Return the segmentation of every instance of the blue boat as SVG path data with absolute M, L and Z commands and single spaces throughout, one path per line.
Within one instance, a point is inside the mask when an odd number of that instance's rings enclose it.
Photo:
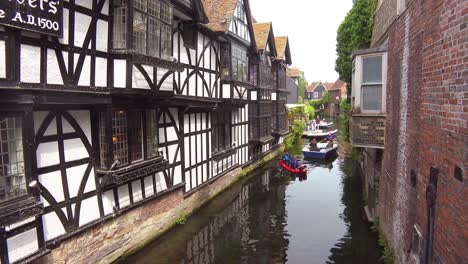
M 335 154 L 338 148 L 338 144 L 334 142 L 333 146 L 328 148 L 326 147 L 327 143 L 317 143 L 317 146 L 318 150 L 311 150 L 309 146 L 308 145 L 303 148 L 303 152 L 304 158 L 308 158 L 325 159 Z

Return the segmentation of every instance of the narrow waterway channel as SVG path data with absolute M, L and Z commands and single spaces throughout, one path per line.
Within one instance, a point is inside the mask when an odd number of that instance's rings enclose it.
M 354 162 L 348 157 L 346 148 L 343 144 L 338 156 L 325 162 L 310 162 L 307 178 L 301 179 L 280 171 L 275 160 L 234 185 L 187 220 L 185 225 L 178 226 L 135 254 L 119 262 L 124 263 L 344 263 L 379 263 L 380 253 L 376 235 L 370 231 L 363 212 L 361 178 Z

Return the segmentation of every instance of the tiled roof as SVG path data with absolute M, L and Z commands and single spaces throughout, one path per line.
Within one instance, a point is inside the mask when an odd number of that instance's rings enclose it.
M 287 71 L 288 76 L 292 78 L 297 78 L 301 76 L 301 70 L 299 68 L 293 67 L 292 68 L 288 68 Z
M 286 36 L 282 36 L 278 37 L 275 37 L 275 43 L 277 51 L 277 58 L 280 59 L 285 59 L 285 55 L 286 49 L 288 42 L 288 37 Z
M 227 32 L 236 8 L 237 0 L 202 0 L 204 10 L 209 20 L 209 23 L 205 25 L 211 30 L 217 32 Z
M 346 88 L 347 84 L 343 81 L 341 80 L 337 80 L 330 89 L 331 90 L 341 90 L 345 88 Z
M 313 83 L 309 85 L 306 87 L 306 91 L 309 93 L 312 93 L 315 87 L 319 84 L 321 83 L 319 82 L 313 82 Z
M 327 90 L 329 90 L 333 87 L 334 83 L 330 82 L 323 82 L 322 84 L 324 85 Z
M 255 39 L 257 46 L 259 50 L 265 50 L 268 42 L 269 32 L 270 34 L 272 24 L 270 22 L 266 23 L 257 23 L 253 24 L 253 27 Z

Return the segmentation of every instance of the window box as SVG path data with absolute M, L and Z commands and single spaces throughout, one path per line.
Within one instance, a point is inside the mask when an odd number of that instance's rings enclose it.
M 25 196 L 27 197 L 22 197 L 9 202 L 2 205 L 0 205 L 0 227 L 4 227 L 21 221 L 32 217 L 40 215 L 44 212 L 44 208 L 41 202 L 37 201 L 35 197 L 31 197 Z
M 128 182 L 155 174 L 167 168 L 169 162 L 162 157 L 157 157 L 152 159 L 133 164 L 122 168 L 116 169 L 105 170 L 97 169 L 96 171 L 101 178 L 101 182 L 100 183 L 102 187 L 107 188 L 117 185 L 120 185 Z
M 218 161 L 226 158 L 234 154 L 235 154 L 236 150 L 237 149 L 233 146 L 231 146 L 231 147 L 224 150 L 212 153 L 212 156 L 213 160 Z

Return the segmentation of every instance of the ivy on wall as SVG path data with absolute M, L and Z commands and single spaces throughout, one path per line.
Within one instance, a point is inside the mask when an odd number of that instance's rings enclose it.
M 347 83 L 347 92 L 349 96 L 351 92 L 352 62 L 351 57 L 353 51 L 355 50 L 369 48 L 370 46 L 374 21 L 374 16 L 377 4 L 377 0 L 353 0 L 353 6 L 344 19 L 338 28 L 337 33 L 337 46 L 336 44 L 337 57 L 335 65 L 335 70 L 339 73 L 339 78 Z

